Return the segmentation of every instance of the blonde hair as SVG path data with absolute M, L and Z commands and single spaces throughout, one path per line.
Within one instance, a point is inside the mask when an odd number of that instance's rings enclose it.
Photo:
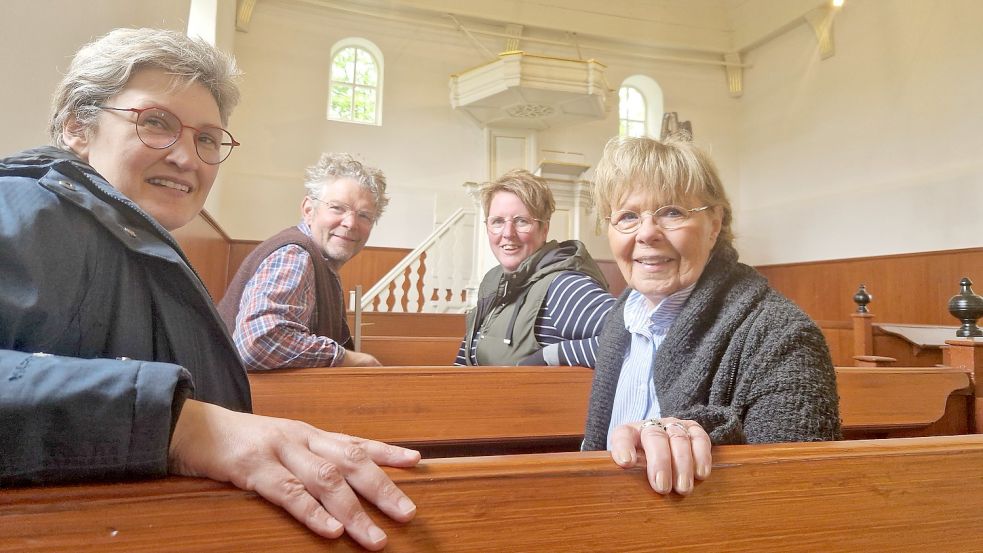
M 177 31 L 142 28 L 138 29 L 123 28 L 114 30 L 79 49 L 54 94 L 49 132 L 54 145 L 67 150 L 61 134 L 72 116 L 83 129 L 94 129 L 100 106 L 123 90 L 135 72 L 147 68 L 159 69 L 174 77 L 175 85 L 196 83 L 205 87 L 215 99 L 223 125 L 227 125 L 229 116 L 239 100 L 240 95 L 237 82 L 240 72 L 233 58 L 200 38 L 191 38 Z
M 615 204 L 639 189 L 649 191 L 665 204 L 684 204 L 695 197 L 701 204 L 719 207 L 722 213 L 722 223 L 718 241 L 730 245 L 734 238 L 732 228 L 732 209 L 715 166 L 707 153 L 684 136 L 673 135 L 661 141 L 645 137 L 615 137 L 608 141 L 595 171 L 592 196 L 600 218 L 609 215 Z
M 536 176 L 524 169 L 513 169 L 494 181 L 484 183 L 479 189 L 481 200 L 486 217 L 495 194 L 502 192 L 508 192 L 516 195 L 534 218 L 546 223 L 550 221 L 551 216 L 555 210 L 555 201 L 551 191 L 545 179 Z

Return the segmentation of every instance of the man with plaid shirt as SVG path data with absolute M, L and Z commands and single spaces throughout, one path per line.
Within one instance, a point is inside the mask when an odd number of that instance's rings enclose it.
M 219 305 L 219 310 L 231 332 L 238 351 L 248 370 L 329 366 L 380 366 L 375 356 L 351 350 L 351 335 L 346 321 L 343 296 L 338 272 L 341 266 L 361 250 L 388 202 L 385 177 L 381 171 L 363 165 L 348 154 L 323 154 L 317 164 L 308 169 L 305 184 L 307 192 L 302 202 L 302 220 L 297 226 L 286 229 L 258 246 L 243 262 Z

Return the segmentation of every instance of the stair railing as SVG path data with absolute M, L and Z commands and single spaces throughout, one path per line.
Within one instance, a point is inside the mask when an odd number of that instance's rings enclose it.
M 421 244 L 406 256 L 361 297 L 361 311 L 450 313 L 463 313 L 474 294 L 473 261 L 473 246 L 475 210 L 459 208 L 430 234 Z

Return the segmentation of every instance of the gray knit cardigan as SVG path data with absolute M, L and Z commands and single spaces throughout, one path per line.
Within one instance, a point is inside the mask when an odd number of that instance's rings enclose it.
M 718 244 L 703 274 L 653 359 L 653 375 L 662 415 L 694 420 L 705 428 L 714 444 L 730 444 L 835 440 L 841 437 L 835 374 L 825 339 L 814 323 L 796 305 L 769 287 L 766 280 L 751 267 L 737 262 L 737 252 L 730 245 Z M 585 431 L 584 450 L 605 450 L 616 386 L 632 338 L 624 326 L 624 304 L 630 289 L 619 298 L 602 330 Z

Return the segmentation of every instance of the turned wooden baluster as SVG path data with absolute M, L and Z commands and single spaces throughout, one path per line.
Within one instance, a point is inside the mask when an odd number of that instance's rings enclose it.
M 853 299 L 858 306 L 857 311 L 850 315 L 853 319 L 854 357 L 856 366 L 867 367 L 885 366 L 896 361 L 895 358 L 875 355 L 872 326 L 873 316 L 866 307 L 874 297 L 867 292 L 865 285 L 861 284 Z
M 949 313 L 961 321 L 962 325 L 956 332 L 956 339 L 947 340 L 946 363 L 969 370 L 974 387 L 975 404 L 973 433 L 983 433 L 983 338 L 983 332 L 975 323 L 983 314 L 983 297 L 975 294 L 971 288 L 972 282 L 968 277 L 960 280 L 960 293 L 952 297 L 949 302 Z

